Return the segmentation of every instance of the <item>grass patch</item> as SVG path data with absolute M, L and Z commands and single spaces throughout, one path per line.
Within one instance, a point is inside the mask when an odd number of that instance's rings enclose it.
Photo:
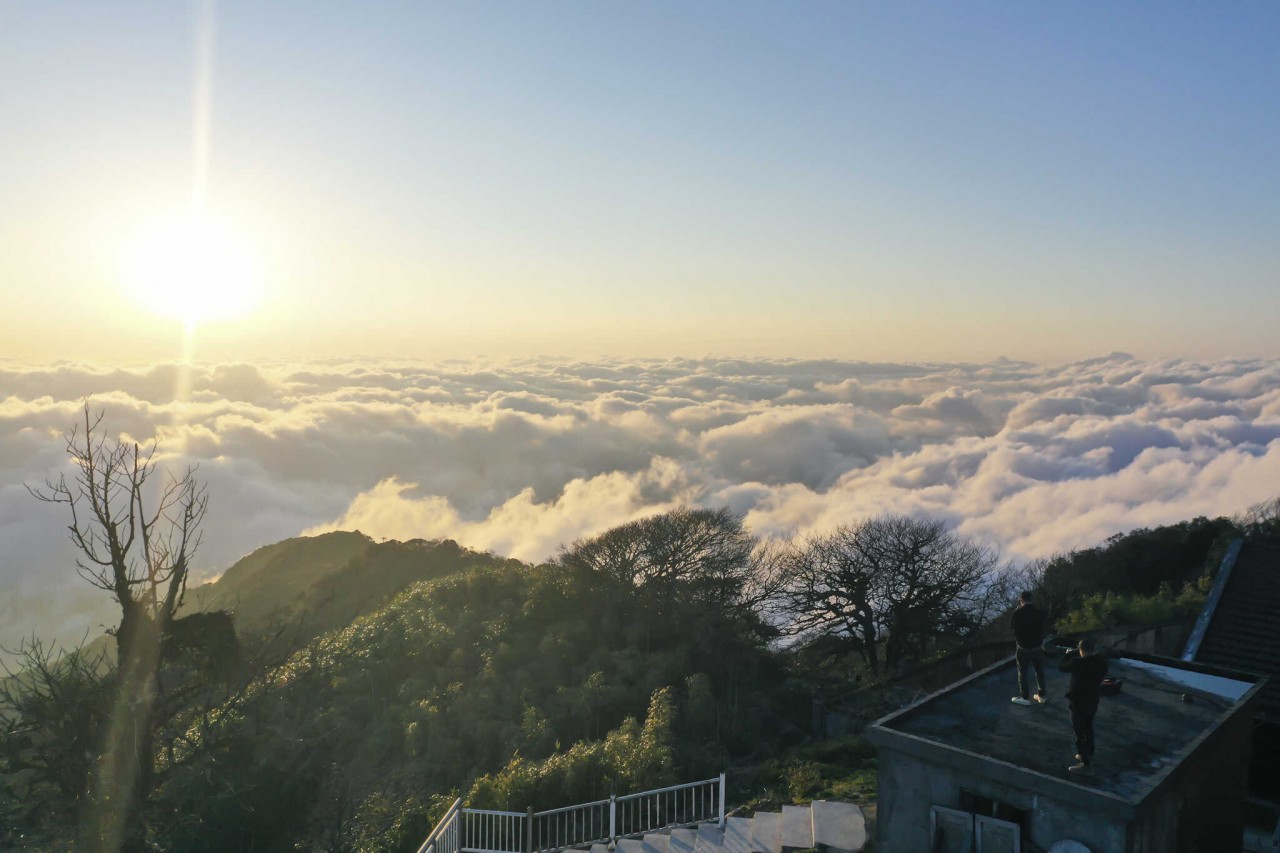
M 744 798 L 746 809 L 754 811 L 778 810 L 782 804 L 803 804 L 818 799 L 863 802 L 875 799 L 878 793 L 876 756 L 874 748 L 861 737 L 853 735 L 802 744 L 745 772 L 747 792 Z

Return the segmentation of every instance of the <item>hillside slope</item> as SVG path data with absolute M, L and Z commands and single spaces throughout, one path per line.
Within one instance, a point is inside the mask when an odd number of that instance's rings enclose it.
M 655 691 L 669 687 L 679 710 L 673 733 L 684 745 L 674 775 L 713 774 L 731 754 L 742 755 L 800 733 L 810 708 L 783 686 L 783 671 L 752 624 L 686 604 L 655 613 L 635 588 L 591 571 L 519 564 L 465 551 L 449 543 L 410 542 L 377 544 L 336 574 L 326 592 L 350 606 L 378 598 L 372 582 L 390 586 L 427 566 L 462 568 L 410 587 L 341 629 L 318 636 L 236 702 L 217 712 L 207 740 L 193 732 L 193 747 L 164 789 L 156 813 L 184 815 L 181 821 L 164 828 L 165 843 L 175 849 L 345 849 L 358 846 L 332 833 L 385 832 L 388 814 L 425 823 L 440 799 L 484 774 L 574 751 L 571 745 L 603 738 L 630 717 L 643 719 Z M 586 777 L 605 780 L 617 770 L 579 768 L 543 786 L 554 799 L 608 792 L 578 789 Z M 584 753 L 587 763 L 611 759 L 606 751 Z M 321 607 L 308 612 L 340 616 Z
M 335 532 L 313 537 L 297 537 L 262 547 L 236 562 L 216 580 L 188 590 L 181 614 L 226 610 L 232 612 L 238 632 L 258 632 L 294 609 L 296 601 L 317 585 L 321 584 L 374 544 L 372 539 L 358 532 Z

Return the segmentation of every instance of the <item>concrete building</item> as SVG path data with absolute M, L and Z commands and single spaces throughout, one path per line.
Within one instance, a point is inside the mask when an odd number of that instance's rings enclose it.
M 1183 651 L 1183 660 L 1259 673 L 1268 677 L 1268 685 L 1263 689 L 1256 708 L 1250 780 L 1250 839 L 1246 849 L 1280 851 L 1280 615 L 1280 539 L 1256 537 L 1233 542 L 1224 558 L 1206 602 Z
M 1124 681 L 1120 694 L 1103 698 L 1095 723 L 1097 749 L 1092 776 L 1068 772 L 1075 750 L 1065 694 L 1069 676 L 1057 671 L 1053 654 L 1047 659 L 1049 704 L 1029 707 L 1013 704 L 1017 677 L 1012 659 L 999 662 L 874 723 L 867 732 L 880 751 L 876 853 L 1028 853 L 1032 851 L 1111 853 L 1181 853 L 1240 850 L 1253 713 L 1266 679 L 1231 670 L 1128 652 L 1109 661 L 1111 677 Z

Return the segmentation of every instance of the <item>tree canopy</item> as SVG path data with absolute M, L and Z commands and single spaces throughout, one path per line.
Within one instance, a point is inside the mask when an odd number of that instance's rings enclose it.
M 929 640 L 946 637 L 963 638 L 980 628 L 1007 603 L 1008 586 L 996 551 L 953 533 L 941 520 L 900 516 L 883 516 L 837 527 L 832 533 L 812 536 L 792 548 L 786 560 L 785 611 L 790 632 L 810 640 L 822 637 L 836 640 L 862 655 L 873 674 L 881 668 L 880 652 L 883 646 L 884 665 L 896 666 L 911 653 L 923 657 Z
M 676 596 L 712 607 L 724 609 L 756 604 L 754 585 L 756 564 L 752 560 L 758 541 L 744 529 L 742 518 L 726 508 L 712 509 L 683 507 L 612 528 L 593 538 L 579 540 L 561 550 L 558 562 L 569 568 L 587 568 L 633 586 L 668 604 Z

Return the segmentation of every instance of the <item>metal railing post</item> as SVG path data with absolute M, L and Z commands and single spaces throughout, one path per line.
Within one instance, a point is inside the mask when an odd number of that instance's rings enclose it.
M 726 774 L 722 772 L 719 775 L 719 816 L 718 825 L 721 830 L 724 830 L 725 824 L 726 789 L 725 788 Z
M 611 792 L 609 803 L 609 818 L 610 828 L 609 832 L 610 840 L 608 846 L 609 850 L 615 850 L 617 840 L 616 823 L 616 794 Z
M 526 853 L 533 853 L 534 849 L 533 843 L 534 835 L 533 831 L 534 815 L 532 806 L 528 806 L 526 816 Z

